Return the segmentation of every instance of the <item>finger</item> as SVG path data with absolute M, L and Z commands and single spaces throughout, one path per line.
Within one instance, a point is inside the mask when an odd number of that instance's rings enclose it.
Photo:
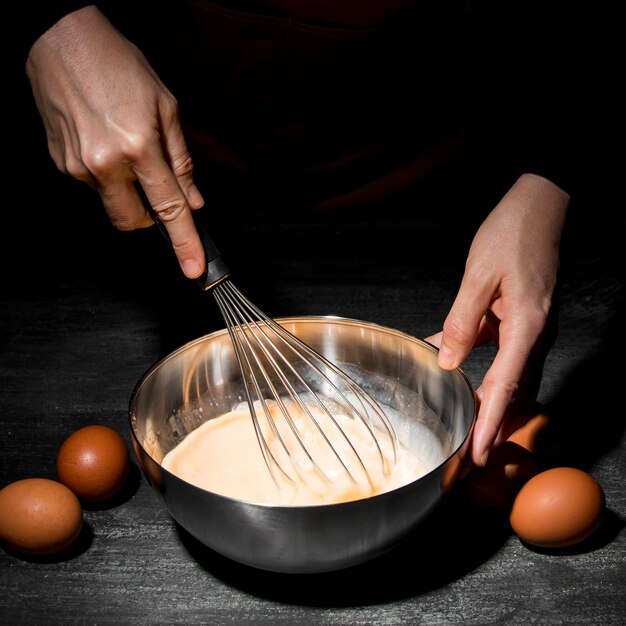
M 204 204 L 204 200 L 193 179 L 193 166 L 191 157 L 188 151 L 181 127 L 177 106 L 173 104 L 172 106 L 162 106 L 159 111 L 164 111 L 161 125 L 162 131 L 162 145 L 165 157 L 177 181 L 187 200 L 188 205 L 193 209 L 201 208 Z
M 129 231 L 138 228 L 145 228 L 151 226 L 154 222 L 134 184 L 129 175 L 114 182 L 109 182 L 96 186 L 103 204 L 111 222 L 116 229 L 123 231 Z
M 439 355 L 439 365 L 445 369 L 452 369 L 461 365 L 473 347 L 479 335 L 482 320 L 491 302 L 495 290 L 478 282 L 466 274 L 463 278 L 459 291 L 451 308 L 444 322 Z
M 523 381 L 529 364 L 530 348 L 536 340 L 528 328 L 521 329 L 502 335 L 499 349 L 477 392 L 480 404 L 473 435 L 472 454 L 474 462 L 480 465 L 485 465 L 489 451 L 496 439 L 508 410 L 518 399 L 518 394 L 524 390 Z M 501 332 L 505 330 L 501 324 Z
M 164 159 L 162 154 L 153 152 L 150 157 L 135 166 L 135 172 L 150 204 L 167 230 L 173 248 L 183 272 L 189 278 L 195 278 L 203 274 L 205 263 L 205 257 L 200 238 L 196 229 L 186 197 L 180 186 L 176 177 Z
M 476 338 L 474 342 L 474 346 L 478 346 L 491 341 L 498 343 L 498 335 L 499 321 L 497 317 L 489 310 L 481 320 Z M 438 349 L 440 348 L 443 335 L 443 331 L 440 331 L 423 339 Z

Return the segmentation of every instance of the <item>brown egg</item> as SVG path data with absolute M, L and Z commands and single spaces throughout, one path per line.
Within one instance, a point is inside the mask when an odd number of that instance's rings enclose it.
M 25 553 L 39 555 L 46 555 L 60 552 L 72 544 L 79 534 L 83 523 L 83 512 L 79 501 L 74 493 L 64 485 L 56 481 L 42 478 L 28 478 L 13 482 L 0 490 L 0 540 L 12 549 Z
M 478 504 L 497 509 L 507 509 L 512 506 L 513 501 L 519 490 L 526 481 L 540 471 L 539 466 L 533 455 L 517 444 L 508 441 L 499 445 L 492 450 L 485 466 L 473 468 L 463 481 L 463 487 L 466 497 Z
M 109 499 L 119 491 L 126 481 L 130 467 L 130 458 L 127 446 L 122 436 L 112 428 L 102 425 L 89 425 L 74 432 L 64 441 L 59 450 L 56 461 L 56 469 L 60 481 L 69 488 L 84 502 L 101 502 Z
M 533 454 L 542 455 L 549 455 L 558 447 L 558 438 L 556 430 L 555 421 L 545 412 L 540 409 L 525 425 L 518 429 L 509 436 L 508 440 L 523 447 Z
M 606 505 L 603 490 L 593 477 L 581 470 L 569 467 L 558 467 L 543 471 L 532 478 L 521 488 L 514 501 L 510 516 L 512 530 L 525 542 L 543 548 L 561 548 L 578 544 L 592 535 L 601 523 Z

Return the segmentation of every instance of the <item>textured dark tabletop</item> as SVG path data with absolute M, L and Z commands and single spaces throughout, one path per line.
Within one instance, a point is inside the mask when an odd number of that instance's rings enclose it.
M 594 219 L 592 213 L 576 217 L 564 243 L 560 333 L 547 361 L 539 399 L 567 425 L 564 442 L 552 463 L 577 466 L 593 474 L 605 490 L 607 509 L 603 525 L 589 543 L 553 554 L 528 548 L 510 530 L 505 519 L 490 510 L 475 508 L 456 493 L 417 534 L 393 551 L 362 566 L 328 574 L 294 576 L 257 571 L 238 565 L 202 547 L 172 520 L 134 461 L 127 488 L 109 506 L 85 508 L 83 533 L 70 553 L 59 559 L 36 560 L 0 550 L 0 623 L 7 624 L 200 624 L 280 623 L 285 624 L 624 624 L 626 617 L 626 521 L 623 385 L 625 224 L 622 220 Z M 119 233 L 111 229 L 103 216 L 78 219 L 80 234 L 51 235 L 54 217 L 38 218 L 28 264 L 19 252 L 3 249 L 3 282 L 0 309 L 0 487 L 17 479 L 35 476 L 55 478 L 55 454 L 66 435 L 85 424 L 101 423 L 114 427 L 130 442 L 127 409 L 132 387 L 151 364 L 186 341 L 223 326 L 213 300 L 182 279 L 166 243 L 154 232 Z M 438 330 L 455 295 L 473 229 L 467 226 L 446 226 L 435 218 L 431 222 L 396 224 L 327 224 L 243 226 L 223 243 L 240 287 L 270 316 L 331 314 L 379 323 L 422 337 Z M 477 386 L 493 352 L 485 347 L 474 352 L 463 367 Z M 95 195 L 88 189 L 68 199 L 83 211 L 102 214 Z M 47 211 L 62 210 L 59 190 Z M 237 253 L 244 248 L 254 261 L 245 261 Z M 22 229 L 29 221 L 24 216 L 16 221 Z

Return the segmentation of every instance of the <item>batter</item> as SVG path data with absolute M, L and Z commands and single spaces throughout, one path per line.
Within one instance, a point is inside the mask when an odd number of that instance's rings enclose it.
M 350 443 L 343 437 L 330 416 L 318 406 L 309 407 L 323 431 L 345 464 L 345 469 L 309 416 L 292 403 L 287 406 L 305 447 L 323 473 L 318 470 L 298 443 L 281 410 L 275 402 L 268 402 L 276 427 L 275 433 L 269 425 L 259 404 L 255 404 L 257 415 L 269 449 L 284 470 L 276 469 L 270 473 L 265 463 L 247 404 L 240 405 L 230 412 L 208 421 L 192 432 L 163 458 L 162 466 L 180 478 L 201 488 L 233 498 L 259 503 L 282 505 L 308 505 L 337 503 L 364 498 L 396 488 L 417 479 L 427 471 L 426 464 L 404 446 L 398 446 L 395 463 L 392 443 L 385 433 L 376 431 L 376 442 L 363 422 L 341 413 L 333 414 Z M 291 453 L 291 460 L 279 440 L 278 433 Z M 351 447 L 350 442 L 363 462 L 363 467 Z M 381 448 L 383 462 L 375 441 Z

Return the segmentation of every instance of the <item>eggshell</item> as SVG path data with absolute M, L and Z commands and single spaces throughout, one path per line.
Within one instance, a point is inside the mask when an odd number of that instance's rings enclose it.
M 600 525 L 604 514 L 605 502 L 604 492 L 598 482 L 586 472 L 572 467 L 558 467 L 543 471 L 532 478 L 521 488 L 514 501 L 510 515 L 510 523 L 514 532 L 526 543 L 543 548 L 561 548 L 578 544 L 592 535 Z
M 83 523 L 83 513 L 79 500 L 71 490 L 57 481 L 41 478 L 28 478 L 16 481 L 4 487 L 0 492 L 0 540 L 9 547 L 20 552 L 38 555 L 54 554 L 62 551 L 75 541 L 79 534 Z
M 463 481 L 463 486 L 466 497 L 478 504 L 497 509 L 506 509 L 510 508 L 519 490 L 526 481 L 540 471 L 540 467 L 532 454 L 520 446 L 512 442 L 506 441 L 493 449 L 485 466 L 473 468 Z
M 126 481 L 130 466 L 130 458 L 127 446 L 122 436 L 112 428 L 102 425 L 90 425 L 79 429 L 70 435 L 62 444 L 57 454 L 56 465 L 57 474 L 60 481 L 69 488 L 84 502 L 100 502 L 110 499 L 119 491 Z
M 542 410 L 534 415 L 525 425 L 515 431 L 508 437 L 508 441 L 515 443 L 523 447 L 533 454 L 542 455 L 548 455 L 555 451 L 558 446 L 558 438 L 554 421 L 548 414 Z

